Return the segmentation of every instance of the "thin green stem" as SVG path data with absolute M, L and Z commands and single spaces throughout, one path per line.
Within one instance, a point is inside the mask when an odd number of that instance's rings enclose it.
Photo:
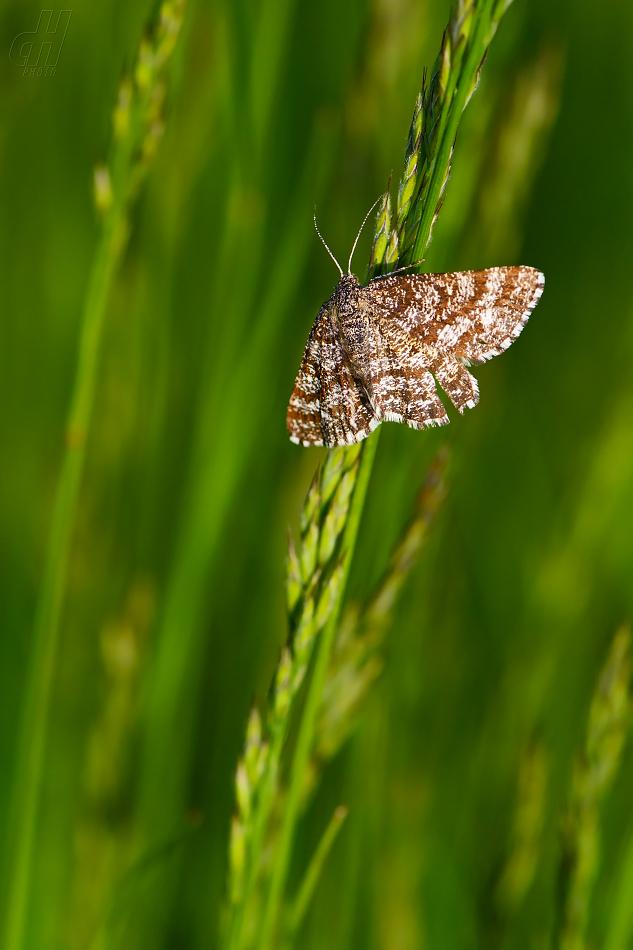
M 328 856 L 348 813 L 347 807 L 341 805 L 337 807 L 323 834 L 314 854 L 309 864 L 302 883 L 300 886 L 289 916 L 289 931 L 292 936 L 301 924 L 307 910 L 320 877 L 323 866 Z
M 320 707 L 321 697 L 355 546 L 368 485 L 377 447 L 380 429 L 363 443 L 361 460 L 343 541 L 343 573 L 338 595 L 327 622 L 320 636 L 315 663 L 308 689 L 290 770 L 290 782 L 285 802 L 282 821 L 269 888 L 260 939 L 260 950 L 268 950 L 274 939 L 279 920 L 281 903 L 286 880 L 296 824 L 299 817 L 304 779 L 313 744 L 317 715 Z

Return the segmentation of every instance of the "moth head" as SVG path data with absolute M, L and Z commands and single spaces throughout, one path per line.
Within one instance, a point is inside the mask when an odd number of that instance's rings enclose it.
M 338 289 L 343 291 L 358 288 L 360 287 L 360 283 L 358 279 L 355 275 L 351 274 L 342 274 L 339 281 L 338 285 Z

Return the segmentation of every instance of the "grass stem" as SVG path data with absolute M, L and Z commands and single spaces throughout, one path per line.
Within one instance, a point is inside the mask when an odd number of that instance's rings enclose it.
M 11 874 L 7 890 L 7 921 L 3 946 L 8 950 L 19 950 L 23 945 L 26 915 L 32 870 L 34 840 L 43 776 L 50 701 L 75 515 L 85 460 L 86 441 L 91 419 L 104 310 L 116 258 L 113 247 L 121 217 L 113 215 L 103 235 L 92 271 L 83 318 L 78 364 L 73 397 L 66 428 L 66 448 L 56 497 L 34 632 L 30 672 L 27 683 L 22 722 L 21 756 L 14 781 L 15 802 L 12 832 L 15 841 Z
M 379 429 L 363 443 L 361 460 L 343 541 L 343 577 L 327 623 L 320 636 L 315 663 L 309 686 L 291 766 L 289 783 L 263 920 L 260 942 L 260 950 L 268 950 L 272 945 L 278 925 L 282 899 L 287 876 L 295 828 L 300 812 L 302 789 L 308 763 L 312 750 L 316 721 L 333 644 L 367 490 L 378 442 L 379 434 Z
M 347 806 L 340 805 L 336 809 L 325 830 L 313 856 L 309 864 L 290 912 L 288 926 L 290 933 L 295 934 L 302 922 L 321 874 L 323 866 L 343 824 L 348 814 Z

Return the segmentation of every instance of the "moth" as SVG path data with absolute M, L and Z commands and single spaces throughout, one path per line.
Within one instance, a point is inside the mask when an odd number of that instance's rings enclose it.
M 364 287 L 351 272 L 352 257 L 363 226 L 354 243 L 346 275 L 323 239 L 314 220 L 317 232 L 342 275 L 333 294 L 322 306 L 310 332 L 287 411 L 287 429 L 292 441 L 302 445 L 333 446 L 354 444 L 365 438 L 383 421 L 401 422 L 414 429 L 445 425 L 450 421 L 436 390 L 436 382 L 460 412 L 475 406 L 479 399 L 478 382 L 466 367 L 481 364 L 506 350 L 520 334 L 541 295 L 545 276 L 533 267 L 512 266 L 443 274 L 392 274 L 374 278 Z

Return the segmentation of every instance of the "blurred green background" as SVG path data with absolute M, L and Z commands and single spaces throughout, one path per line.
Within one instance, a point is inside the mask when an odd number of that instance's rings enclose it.
M 213 0 L 189 2 L 169 81 L 165 136 L 132 215 L 130 241 L 109 298 L 93 422 L 73 544 L 51 708 L 25 948 L 198 948 L 218 946 L 235 767 L 251 703 L 264 701 L 286 631 L 283 584 L 287 524 L 296 529 L 300 506 L 322 452 L 293 446 L 285 436 L 285 409 L 309 327 L 338 275 L 311 227 L 314 204 L 331 250 L 344 261 L 366 210 L 401 168 L 408 127 L 424 66 L 433 64 L 450 8 L 444 0 Z M 531 947 L 563 946 L 559 880 L 565 868 L 560 820 L 569 801 L 574 761 L 585 743 L 589 704 L 616 628 L 633 614 L 633 8 L 624 0 L 516 0 L 503 19 L 459 132 L 453 170 L 424 269 L 452 270 L 523 262 L 546 272 L 546 291 L 521 338 L 506 355 L 479 370 L 481 405 L 436 433 L 384 425 L 350 584 L 351 597 L 369 595 L 407 518 L 427 466 L 441 444 L 451 445 L 450 492 L 398 608 L 384 648 L 386 662 L 353 740 L 330 766 L 300 833 L 298 868 L 339 801 L 351 807 L 301 935 L 304 948 Z M 2 108 L 0 119 L 0 452 L 0 760 L 1 840 L 10 841 L 11 778 L 37 598 L 64 442 L 64 425 L 76 367 L 79 323 L 99 227 L 92 200 L 92 169 L 107 153 L 118 82 L 133 62 L 152 4 L 81 1 L 74 9 L 55 76 L 27 76 L 7 55 L 16 34 L 36 28 L 40 7 L 8 1 L 0 9 Z M 633 903 L 633 753 L 625 747 L 618 775 L 603 802 L 586 941 L 593 946 L 628 947 Z M 523 793 L 534 808 L 525 888 L 514 904 L 499 897 L 505 867 L 517 851 L 516 814 Z M 366 233 L 356 253 L 355 271 L 363 277 L 372 238 Z M 12 872 L 9 845 L 2 850 L 4 889 Z

